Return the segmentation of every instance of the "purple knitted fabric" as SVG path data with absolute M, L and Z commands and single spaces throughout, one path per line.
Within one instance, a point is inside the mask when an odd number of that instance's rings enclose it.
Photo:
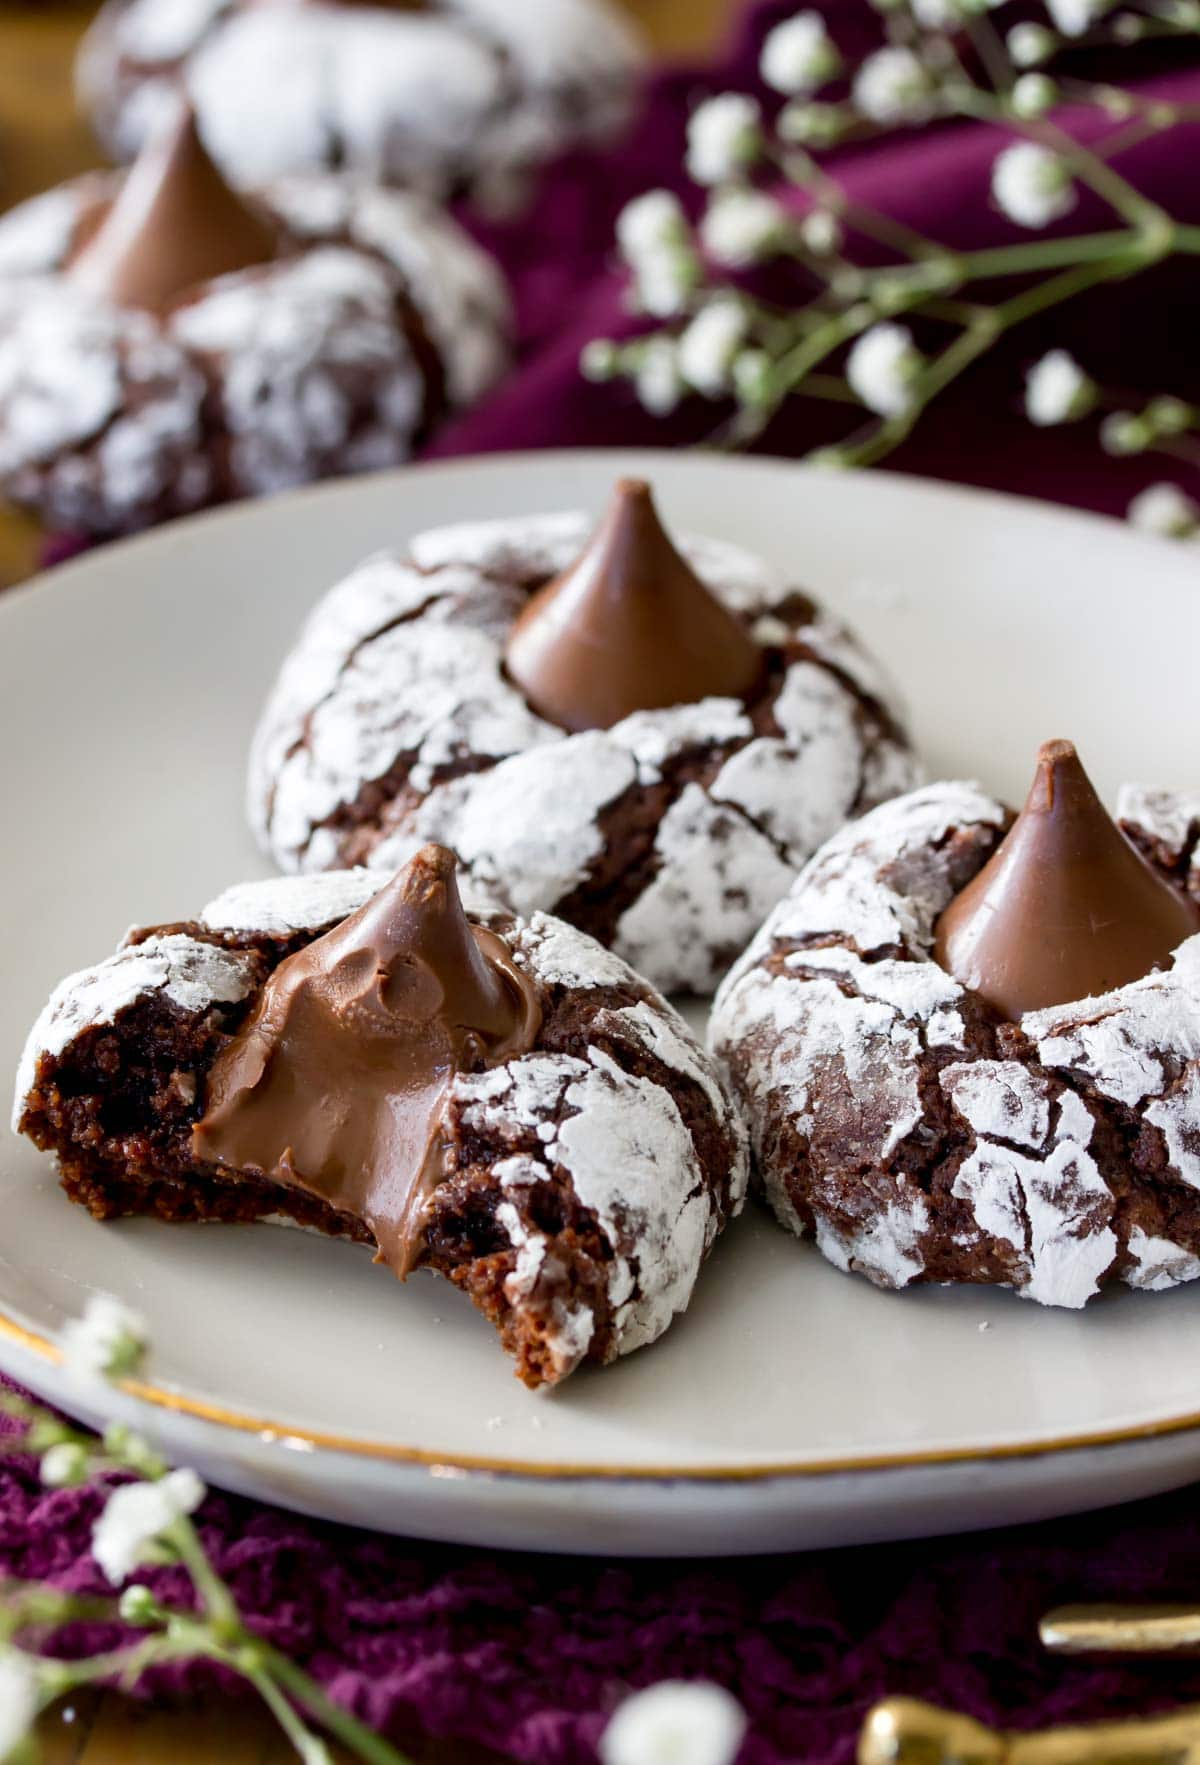
M 1143 1712 L 1200 1694 L 1200 1662 L 1119 1667 L 1053 1660 L 1039 1651 L 1037 1617 L 1055 1603 L 1079 1599 L 1195 1599 L 1200 1592 L 1200 1502 L 1189 1491 L 1107 1514 L 958 1539 L 808 1555 L 699 1564 L 540 1558 L 417 1544 L 336 1528 L 214 1493 L 201 1512 L 206 1543 L 252 1625 L 312 1671 L 341 1702 L 383 1733 L 475 1740 L 527 1765 L 590 1765 L 608 1713 L 627 1689 L 669 1676 L 707 1677 L 726 1685 L 743 1701 L 752 1722 L 741 1765 L 849 1765 L 863 1713 L 879 1697 L 906 1691 L 1017 1728 Z M 87 1549 L 99 1497 L 91 1490 L 44 1492 L 27 1462 L 0 1461 L 0 1575 L 45 1579 L 76 1591 L 106 1591 Z M 213 1681 L 209 1669 L 179 1668 L 158 1675 L 146 1691 L 194 1690 Z M 86 1624 L 72 1630 L 64 1653 L 110 1644 L 113 1632 Z M 145 1577 L 163 1597 L 181 1600 L 185 1586 L 177 1571 L 152 1571 Z

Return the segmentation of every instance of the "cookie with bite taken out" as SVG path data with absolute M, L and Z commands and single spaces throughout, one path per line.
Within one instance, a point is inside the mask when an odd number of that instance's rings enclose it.
M 495 1326 L 526 1385 L 555 1385 L 583 1363 L 607 1363 L 657 1339 L 687 1305 L 708 1250 L 743 1201 L 748 1171 L 744 1129 L 717 1071 L 671 1007 L 624 963 L 579 931 L 549 916 L 463 907 L 450 852 L 429 845 L 395 876 L 363 870 L 248 884 L 230 889 L 194 920 L 133 932 L 116 954 L 60 984 L 31 1032 L 17 1081 L 14 1126 L 57 1157 L 65 1193 L 102 1220 L 136 1213 L 173 1221 L 283 1221 L 368 1244 L 396 1276 L 430 1268 L 455 1283 Z

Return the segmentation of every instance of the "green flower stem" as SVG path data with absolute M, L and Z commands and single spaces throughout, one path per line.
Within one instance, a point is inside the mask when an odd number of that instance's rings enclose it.
M 177 1552 L 192 1581 L 207 1617 L 215 1627 L 219 1638 L 231 1638 L 245 1634 L 233 1595 L 213 1568 L 193 1523 L 188 1517 L 181 1517 L 164 1533 L 164 1538 Z
M 302 1758 L 318 1737 L 304 1723 L 293 1706 L 268 1674 L 263 1671 L 242 1669 L 243 1677 L 253 1686 L 291 1744 Z
M 1090 286 L 1128 274 L 1138 264 L 1131 247 L 1129 256 L 1100 263 L 1078 265 L 1027 290 L 968 325 L 959 338 L 930 363 L 916 383 L 914 400 L 905 411 L 878 424 L 861 443 L 850 443 L 839 449 L 820 450 L 822 459 L 847 467 L 872 465 L 889 453 L 907 437 L 925 408 L 954 380 L 991 347 L 998 337 L 1037 313 L 1068 300 Z
M 411 1760 L 333 1701 L 315 1681 L 286 1656 L 267 1645 L 255 1643 L 264 1660 L 264 1670 L 336 1740 L 354 1752 L 369 1765 L 411 1765 Z
M 791 181 L 817 194 L 822 202 L 850 228 L 897 251 L 903 256 L 914 261 L 945 255 L 945 248 L 913 228 L 848 197 L 840 185 L 807 153 L 800 150 L 790 150 L 780 167 Z
M 1004 94 L 1010 90 L 1013 83 L 1013 71 L 1005 46 L 990 19 L 984 14 L 967 14 L 967 29 L 971 42 L 988 77 L 997 92 Z

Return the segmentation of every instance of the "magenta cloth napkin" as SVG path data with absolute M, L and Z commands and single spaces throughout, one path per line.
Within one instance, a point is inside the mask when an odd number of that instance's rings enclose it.
M 346 1531 L 214 1493 L 203 1510 L 204 1535 L 254 1626 L 303 1662 L 340 1700 L 382 1731 L 473 1739 L 527 1765 L 590 1765 L 608 1713 L 627 1689 L 669 1676 L 711 1677 L 735 1691 L 752 1717 L 742 1765 L 848 1765 L 864 1710 L 878 1697 L 906 1691 L 1014 1727 L 1139 1713 L 1200 1695 L 1200 1664 L 1093 1665 L 1047 1659 L 1035 1640 L 1038 1615 L 1067 1599 L 1200 1599 L 1200 1496 L 1191 1491 L 1114 1512 L 977 1537 L 795 1557 L 688 1564 L 539 1559 L 415 1544 Z M 656 78 L 645 119 L 626 147 L 602 160 L 578 156 L 555 168 L 530 219 L 482 231 L 509 269 L 517 294 L 524 363 L 490 401 L 445 432 L 433 451 L 440 456 L 499 448 L 696 442 L 713 423 L 714 407 L 693 404 L 665 424 L 648 418 L 620 388 L 585 386 L 575 371 L 580 348 L 592 335 L 629 329 L 611 249 L 613 216 L 627 198 L 653 183 L 678 187 L 686 112 L 703 93 L 751 83 L 764 27 L 795 9 L 792 0 L 774 0 L 750 14 L 722 67 L 703 76 L 669 72 Z M 1066 326 L 1060 314 L 1016 338 L 932 413 L 895 463 L 906 469 L 1118 511 L 1163 465 L 1109 461 L 1081 428 L 1036 432 L 1019 418 L 1021 367 L 1064 337 L 1093 373 L 1135 391 L 1200 396 L 1195 320 L 1199 263 L 1092 295 Z M 1000 139 L 990 130 L 960 125 L 845 153 L 839 161 L 851 191 L 960 246 L 1003 241 L 1013 229 L 987 205 L 987 171 Z M 87 1546 L 98 1497 L 90 1491 L 43 1492 L 27 1463 L 0 1461 L 0 1573 L 101 1592 Z M 1182 217 L 1200 221 L 1200 128 L 1142 148 L 1128 166 Z M 826 438 L 823 409 L 797 405 L 778 421 L 765 446 L 790 454 Z M 1156 91 L 1200 100 L 1200 73 L 1153 54 L 1137 65 Z M 865 4 L 823 4 L 843 45 L 867 41 L 875 25 Z M 194 1689 L 207 1682 L 204 1669 L 163 1674 L 147 1691 Z M 106 1640 L 93 1624 L 64 1639 L 73 1652 Z M 183 1597 L 175 1573 L 148 1576 L 163 1595 Z

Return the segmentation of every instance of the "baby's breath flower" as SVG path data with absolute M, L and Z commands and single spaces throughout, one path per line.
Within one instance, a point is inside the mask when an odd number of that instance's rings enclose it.
M 1023 68 L 1035 67 L 1046 61 L 1054 54 L 1058 41 L 1054 34 L 1043 26 L 1033 23 L 1023 23 L 1015 26 L 1007 33 L 1006 46 L 1009 55 L 1015 66 Z
M 761 191 L 736 185 L 723 188 L 714 193 L 700 227 L 701 242 L 713 259 L 733 267 L 747 266 L 770 256 L 778 243 L 787 223 L 786 213 L 775 199 Z
M 693 317 L 678 340 L 679 368 L 685 381 L 698 392 L 710 397 L 718 397 L 729 390 L 731 365 L 746 333 L 748 321 L 745 307 L 735 297 L 725 296 L 712 301 Z
M 652 316 L 662 318 L 675 317 L 686 310 L 701 279 L 701 270 L 698 258 L 690 248 L 682 247 L 647 254 L 634 265 L 634 291 L 638 308 Z
M 955 29 L 963 23 L 965 9 L 958 0 L 910 0 L 912 12 L 917 20 L 925 29 L 939 31 Z
M 694 181 L 706 185 L 719 183 L 736 176 L 755 162 L 761 149 L 760 108 L 754 99 L 743 94 L 728 92 L 705 101 L 693 112 L 688 125 L 687 171 Z
M 89 1467 L 88 1453 L 82 1445 L 74 1442 L 61 1442 L 50 1447 L 41 1457 L 39 1470 L 42 1483 L 50 1488 L 63 1488 L 80 1486 L 87 1479 Z
M 86 1383 L 101 1380 L 116 1380 L 135 1372 L 143 1359 L 147 1344 L 147 1333 L 144 1319 L 109 1293 L 96 1293 L 90 1297 L 80 1318 L 69 1320 L 62 1333 L 63 1369 L 71 1380 Z
M 612 340 L 597 338 L 585 345 L 580 355 L 580 371 L 584 378 L 594 382 L 604 382 L 612 379 L 619 371 L 620 356 L 617 346 Z
M 1005 149 L 997 156 L 992 169 L 992 194 L 998 206 L 1010 219 L 1027 228 L 1042 228 L 1070 212 L 1076 205 L 1077 197 L 1067 165 L 1056 153 L 1036 142 L 1019 142 Z
M 1192 407 L 1183 400 L 1169 396 L 1160 396 L 1149 401 L 1142 415 L 1156 436 L 1174 436 L 1184 433 L 1191 427 L 1196 414 Z
M 28 1737 L 38 1714 L 39 1702 L 37 1679 L 32 1665 L 26 1656 L 14 1649 L 4 1648 L 0 1653 L 0 1761 L 8 1760 Z
M 1014 113 L 1021 118 L 1035 118 L 1043 115 L 1053 107 L 1058 97 L 1058 89 L 1055 82 L 1046 75 L 1038 73 L 1026 73 L 1015 82 L 1010 95 L 1010 103 Z
M 666 1681 L 630 1696 L 619 1706 L 600 1739 L 599 1754 L 603 1765 L 732 1765 L 746 1731 L 746 1719 L 737 1701 L 725 1690 L 711 1683 Z
M 1109 8 L 1110 0 L 1046 0 L 1047 9 L 1056 28 L 1063 36 L 1074 37 L 1083 35 L 1100 19 Z
M 933 86 L 926 69 L 913 51 L 902 46 L 888 46 L 874 52 L 863 61 L 853 82 L 852 95 L 854 104 L 867 119 L 885 126 L 926 121 L 932 110 Z
M 158 1619 L 161 1609 L 150 1589 L 142 1584 L 135 1583 L 126 1587 L 121 1594 L 118 1607 L 120 1618 L 126 1623 L 137 1628 L 148 1628 Z
M 802 244 L 816 256 L 827 256 L 838 250 L 843 240 L 842 227 L 836 215 L 828 209 L 816 208 L 809 212 L 800 223 L 799 232 Z
M 780 113 L 776 126 L 780 139 L 786 143 L 817 148 L 829 147 L 837 143 L 845 132 L 849 121 L 846 111 L 840 106 L 822 103 L 791 103 Z
M 1127 512 L 1127 519 L 1136 527 L 1145 532 L 1168 538 L 1189 538 L 1200 532 L 1200 505 L 1177 485 L 1170 482 L 1160 482 L 1148 486 L 1132 499 Z
M 739 351 L 733 362 L 732 379 L 734 390 L 740 402 L 746 406 L 761 407 L 771 403 L 773 395 L 773 366 L 771 358 L 763 349 L 752 348 Z
M 122 1584 L 176 1520 L 197 1510 L 207 1492 L 196 1472 L 186 1468 L 173 1471 L 156 1482 L 130 1482 L 114 1490 L 92 1530 L 92 1554 L 108 1580 L 114 1585 Z
M 1083 416 L 1094 405 L 1096 390 L 1094 384 L 1069 353 L 1061 349 L 1055 349 L 1043 356 L 1028 372 L 1026 379 L 1025 402 L 1027 415 L 1032 423 L 1040 427 L 1057 425 Z
M 657 253 L 664 249 L 688 244 L 689 235 L 687 219 L 678 198 L 667 189 L 654 189 L 630 201 L 621 211 L 616 222 L 616 232 L 619 248 L 627 261 L 634 265 L 647 255 Z
M 1142 417 L 1130 412 L 1114 412 L 1105 418 L 1100 429 L 1101 446 L 1110 454 L 1124 456 L 1142 453 L 1154 439 L 1152 428 Z
M 880 415 L 887 417 L 902 415 L 911 407 L 916 379 L 923 365 L 923 358 L 914 346 L 911 330 L 886 320 L 873 326 L 857 339 L 846 361 L 846 376 L 851 388 L 863 404 Z
M 634 375 L 634 392 L 640 404 L 650 415 L 665 416 L 671 413 L 679 403 L 685 389 L 679 365 L 678 350 L 674 340 L 666 336 L 656 336 L 647 340 L 640 350 Z
M 814 92 L 836 75 L 840 66 L 840 57 L 820 14 L 811 10 L 801 12 L 775 26 L 765 38 L 760 60 L 760 71 L 765 84 L 788 97 L 804 96 Z

